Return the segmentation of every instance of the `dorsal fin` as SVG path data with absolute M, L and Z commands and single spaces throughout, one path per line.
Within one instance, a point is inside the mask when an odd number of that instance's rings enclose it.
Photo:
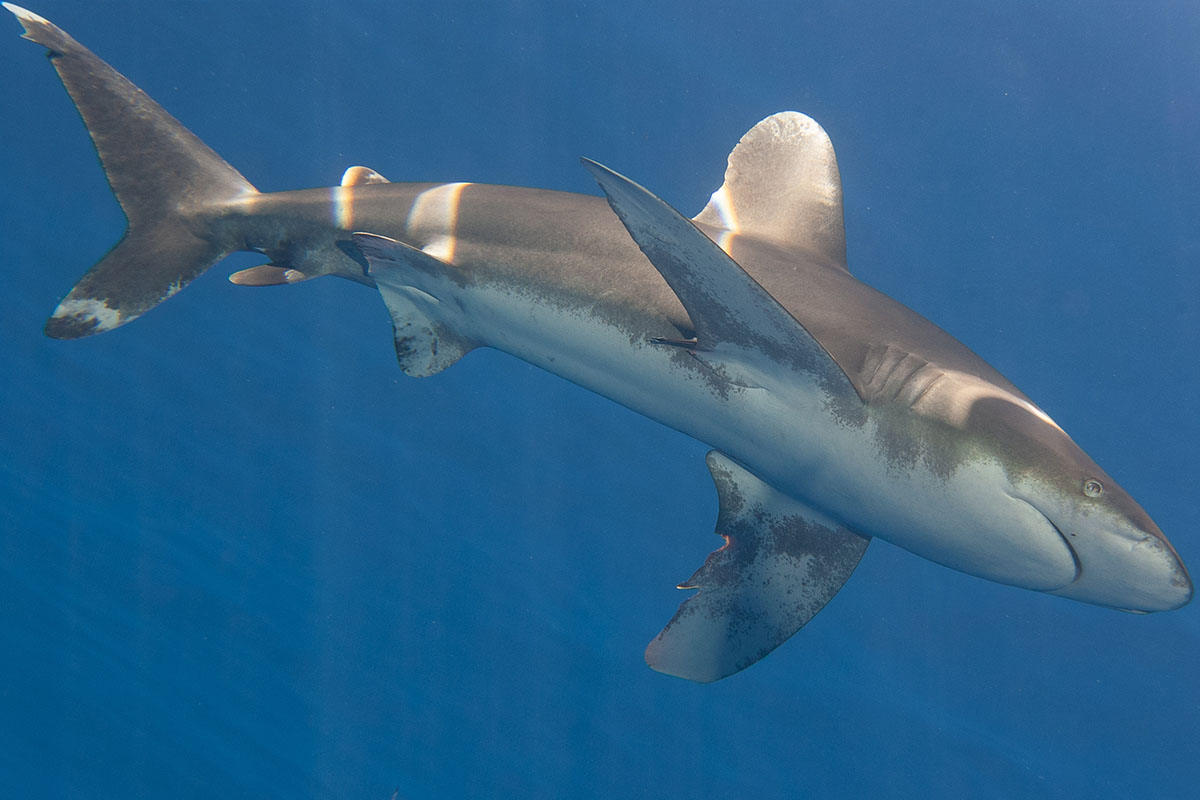
M 377 172 L 369 168 L 362 166 L 351 166 L 344 172 L 341 182 L 341 186 L 353 186 L 370 184 L 389 183 L 387 179 Z
M 847 269 L 841 183 L 834 150 L 828 136 L 818 123 L 799 112 L 780 112 L 761 121 L 745 134 L 730 154 L 724 183 L 693 221 L 722 229 L 732 236 L 744 235 L 768 241 L 784 248 L 804 250 L 841 269 Z

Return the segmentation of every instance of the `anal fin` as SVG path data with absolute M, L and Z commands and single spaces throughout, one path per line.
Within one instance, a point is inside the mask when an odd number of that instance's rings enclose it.
M 352 238 L 369 265 L 368 275 L 373 278 L 392 319 L 396 356 L 401 369 L 410 376 L 424 377 L 439 373 L 455 363 L 465 354 L 476 347 L 476 343 L 461 333 L 462 322 L 456 309 L 435 297 L 435 286 L 444 287 L 450 283 L 447 276 L 455 267 L 410 245 L 386 237 L 368 233 L 355 233 Z
M 657 671 L 700 682 L 712 682 L 752 665 L 800 629 L 827 604 L 854 571 L 870 540 L 836 524 L 801 503 L 784 496 L 721 453 L 712 450 L 706 459 L 721 502 L 716 531 L 727 540 L 680 588 L 700 590 L 682 604 L 673 618 L 645 650 L 646 663 Z

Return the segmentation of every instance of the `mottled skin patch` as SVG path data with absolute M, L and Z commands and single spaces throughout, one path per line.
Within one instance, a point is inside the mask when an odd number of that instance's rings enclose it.
M 914 414 L 910 408 L 897 403 L 887 401 L 869 406 L 867 416 L 871 422 L 873 440 L 881 460 L 894 474 L 920 469 L 930 472 L 945 481 L 951 478 L 956 469 L 977 458 L 991 458 L 991 454 L 979 446 L 983 442 L 973 442 L 961 432 L 942 422 Z

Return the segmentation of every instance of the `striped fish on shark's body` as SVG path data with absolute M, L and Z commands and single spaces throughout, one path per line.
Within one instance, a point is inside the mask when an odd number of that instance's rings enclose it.
M 1140 613 L 1177 608 L 1190 601 L 1193 586 L 1177 553 L 1144 511 L 1026 396 L 962 344 L 917 314 L 853 278 L 846 267 L 840 180 L 830 141 L 814 120 L 794 112 L 773 115 L 749 130 L 730 156 L 725 182 L 698 216 L 689 221 L 639 185 L 594 162 L 584 161 L 608 198 L 477 184 L 396 184 L 363 167 L 348 169 L 340 187 L 262 194 L 136 87 L 54 25 L 7 2 L 31 40 L 44 45 L 83 117 L 129 224 L 125 236 L 67 295 L 46 325 L 47 335 L 65 340 L 108 330 L 137 318 L 233 251 L 259 251 L 271 261 L 231 276 L 236 284 L 268 286 L 332 274 L 377 288 L 391 314 L 399 366 L 411 376 L 435 375 L 476 347 L 494 346 L 713 445 L 707 461 L 720 498 L 717 531 L 726 541 L 681 588 L 697 589 L 645 651 L 653 668 L 695 680 L 712 681 L 750 665 L 804 626 L 841 588 L 874 536 L 974 576 Z

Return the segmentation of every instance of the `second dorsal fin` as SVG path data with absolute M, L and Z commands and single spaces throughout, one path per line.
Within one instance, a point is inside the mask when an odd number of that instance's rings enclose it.
M 726 236 L 744 235 L 767 241 L 784 248 L 803 250 L 838 268 L 847 269 L 841 182 L 835 154 L 828 136 L 818 123 L 799 112 L 780 112 L 764 119 L 746 133 L 730 154 L 724 182 L 694 221 L 723 230 Z
M 353 186 L 370 184 L 389 183 L 387 179 L 377 172 L 369 168 L 362 166 L 351 166 L 344 172 L 340 185 L 345 186 Z

